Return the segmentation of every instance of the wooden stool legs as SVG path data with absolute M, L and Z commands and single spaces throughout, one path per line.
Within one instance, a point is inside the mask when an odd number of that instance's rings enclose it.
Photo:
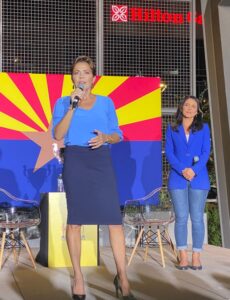
M 25 246 L 30 258 L 33 265 L 34 269 L 36 269 L 36 266 L 35 261 L 33 257 L 32 252 L 27 241 L 23 232 L 24 231 L 20 231 L 20 235 L 23 241 Z
M 130 258 L 128 262 L 128 267 L 130 265 L 134 255 L 136 251 L 136 250 L 141 238 L 144 231 L 144 227 L 143 227 L 140 232 L 138 236 L 133 250 L 131 254 Z
M 162 261 L 162 265 L 164 269 L 165 267 L 165 262 L 163 249 L 161 235 L 160 230 L 158 225 L 157 230 L 158 241 L 161 257 Z
M 18 231 L 20 232 L 20 238 L 22 239 L 23 243 L 18 240 L 18 237 L 16 240 L 15 237 L 13 230 L 11 230 L 8 236 L 8 233 L 7 235 L 12 241 L 11 245 L 14 256 L 14 260 L 16 264 L 17 262 L 17 254 L 16 247 L 18 244 L 24 246 L 25 246 L 26 249 L 28 253 L 34 269 L 36 269 L 36 266 L 35 261 L 33 257 L 32 252 L 28 243 L 22 230 Z M 3 255 L 6 242 L 6 230 L 4 230 L 2 234 L 1 248 L 0 251 L 0 270 L 1 270 L 3 262 Z
M 163 231 L 161 229 L 159 224 L 156 229 L 155 233 L 151 234 L 149 230 L 147 233 L 146 240 L 146 246 L 145 250 L 144 261 L 146 261 L 150 244 L 152 240 L 155 240 L 157 236 L 157 244 L 158 242 L 161 258 L 163 268 L 165 268 L 165 260 L 163 247 L 162 238 L 163 236 L 163 240 L 166 240 L 173 252 L 178 262 L 178 256 L 173 243 L 168 232 L 167 226 L 164 226 Z M 139 243 L 144 233 L 144 227 L 143 225 L 139 233 L 135 244 L 128 262 L 128 266 L 130 265 L 134 255 L 137 249 Z M 156 236 L 152 237 L 152 236 L 156 234 Z
M 2 262 L 4 249 L 5 245 L 6 233 L 5 230 L 2 234 L 1 251 L 0 249 L 0 271 L 2 267 Z

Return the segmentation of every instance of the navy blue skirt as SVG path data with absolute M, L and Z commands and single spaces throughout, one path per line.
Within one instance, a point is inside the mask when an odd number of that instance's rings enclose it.
M 63 179 L 66 194 L 67 204 L 67 224 L 122 224 L 122 220 L 116 183 L 110 154 L 110 150 L 108 146 L 104 146 L 93 150 L 87 147 L 75 146 L 67 146 L 65 149 L 64 156 Z

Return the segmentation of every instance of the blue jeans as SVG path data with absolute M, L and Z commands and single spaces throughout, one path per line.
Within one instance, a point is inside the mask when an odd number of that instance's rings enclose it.
M 191 219 L 192 227 L 192 239 L 193 243 L 192 247 L 194 252 L 199 252 L 202 250 L 204 239 L 204 214 L 205 204 L 208 192 L 208 190 L 192 189 L 189 182 L 186 189 L 181 189 L 169 190 L 173 205 L 175 213 L 175 228 L 174 228 L 177 247 L 180 251 L 181 250 L 187 249 L 187 226 L 189 214 Z

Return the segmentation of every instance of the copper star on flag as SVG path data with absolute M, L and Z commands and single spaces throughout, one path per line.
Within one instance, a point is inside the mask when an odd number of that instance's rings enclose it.
M 59 141 L 53 140 L 51 132 L 52 128 L 51 123 L 47 131 L 41 132 L 23 132 L 24 135 L 28 137 L 28 138 L 39 146 L 40 146 L 40 152 L 37 159 L 34 169 L 34 171 L 36 171 L 47 163 L 54 158 L 53 148 L 53 144 L 56 143 L 59 149 L 64 146 L 63 145 L 63 140 Z

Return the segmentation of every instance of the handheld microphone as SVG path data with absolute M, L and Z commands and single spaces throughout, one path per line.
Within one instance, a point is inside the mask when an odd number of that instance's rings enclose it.
M 80 99 L 80 97 L 76 95 L 73 100 L 70 100 L 70 104 L 72 104 L 72 107 L 73 109 L 77 107 L 78 105 L 78 103 Z M 79 88 L 82 92 L 84 88 L 84 84 L 81 83 L 77 86 L 78 90 Z

